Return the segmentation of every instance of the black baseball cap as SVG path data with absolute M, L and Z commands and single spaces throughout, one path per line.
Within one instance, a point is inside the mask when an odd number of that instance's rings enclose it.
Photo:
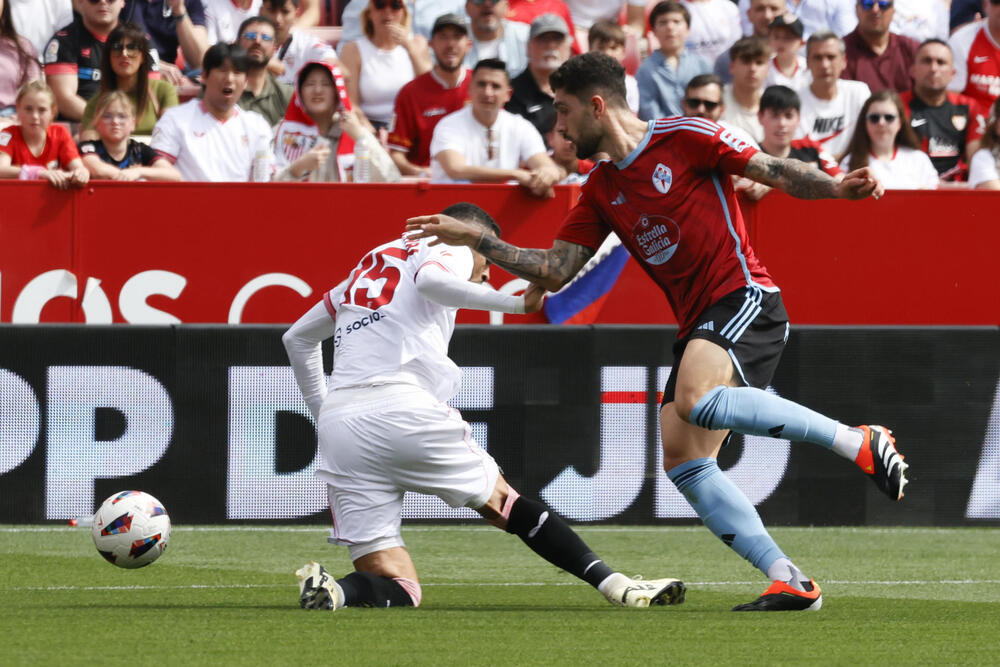
M 444 27 L 452 26 L 457 28 L 464 34 L 468 35 L 468 29 L 464 17 L 456 13 L 447 13 L 438 17 L 434 23 L 431 32 L 432 36 Z
M 800 19 L 792 13 L 787 13 L 780 15 L 773 19 L 769 26 L 770 29 L 781 27 L 787 28 L 794 34 L 802 39 L 804 32 L 804 27 Z

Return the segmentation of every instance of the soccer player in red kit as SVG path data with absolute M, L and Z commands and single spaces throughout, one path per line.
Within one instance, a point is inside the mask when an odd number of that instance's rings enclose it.
M 407 227 L 418 238 L 436 236 L 438 242 L 471 247 L 506 270 L 554 291 L 572 279 L 611 231 L 615 232 L 650 277 L 663 289 L 679 322 L 673 369 L 664 391 L 660 414 L 665 471 L 710 530 L 774 582 L 757 600 L 733 608 L 740 611 L 816 610 L 822 605 L 821 589 L 784 554 L 768 534 L 752 504 L 717 466 L 716 458 L 730 431 L 817 443 L 854 462 L 894 501 L 902 498 L 905 467 L 888 430 L 880 426 L 848 427 L 795 403 L 765 392 L 788 336 L 788 320 L 778 289 L 750 247 L 729 174 L 741 175 L 803 199 L 880 197 L 884 191 L 867 167 L 850 173 L 840 181 L 800 161 L 769 156 L 746 144 L 712 121 L 685 116 L 642 122 L 626 107 L 623 69 L 613 58 L 593 52 L 572 58 L 550 77 L 558 116 L 556 130 L 575 143 L 580 157 L 602 152 L 611 156 L 592 170 L 577 206 L 570 212 L 551 249 L 523 249 L 482 233 L 479 229 L 442 215 L 409 219 Z

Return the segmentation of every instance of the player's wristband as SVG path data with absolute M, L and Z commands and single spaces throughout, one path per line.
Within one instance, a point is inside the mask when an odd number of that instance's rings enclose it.
M 177 23 L 181 21 L 189 15 L 186 12 L 178 15 L 174 15 L 173 19 L 175 23 Z
M 37 180 L 40 176 L 43 167 L 36 165 L 25 165 L 21 167 L 19 175 L 19 180 Z

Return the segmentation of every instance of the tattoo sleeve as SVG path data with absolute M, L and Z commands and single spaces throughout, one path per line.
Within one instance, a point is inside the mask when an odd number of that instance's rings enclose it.
M 744 176 L 755 181 L 780 189 L 793 196 L 802 199 L 817 199 L 836 198 L 834 179 L 817 168 L 798 160 L 773 157 L 762 152 L 757 154 L 748 162 Z
M 552 291 L 557 290 L 576 274 L 594 254 L 593 250 L 585 246 L 556 240 L 550 250 L 536 249 L 523 249 L 490 235 L 482 235 L 475 249 L 492 262 L 513 274 L 532 282 L 537 283 Z

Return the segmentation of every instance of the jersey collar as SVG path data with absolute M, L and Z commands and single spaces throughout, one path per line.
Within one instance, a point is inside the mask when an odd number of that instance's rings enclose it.
M 647 131 L 642 139 L 634 150 L 620 162 L 615 163 L 615 166 L 620 170 L 626 169 L 642 152 L 647 146 L 653 135 L 654 125 L 655 121 L 652 120 L 648 121 Z

